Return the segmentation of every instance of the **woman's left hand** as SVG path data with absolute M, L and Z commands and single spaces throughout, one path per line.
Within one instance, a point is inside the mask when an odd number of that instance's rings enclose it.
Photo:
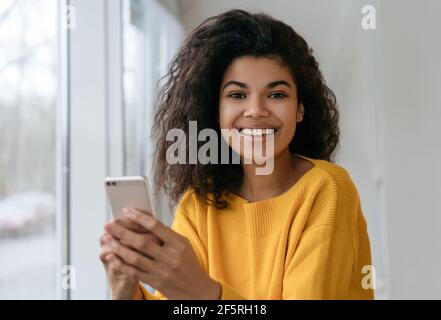
M 188 239 L 163 224 L 149 213 L 130 208 L 124 211 L 124 217 L 141 226 L 152 233 L 163 242 L 162 246 L 143 233 L 138 233 L 129 229 L 114 221 L 106 224 L 105 228 L 113 237 L 110 246 L 115 254 L 122 260 L 119 266 L 121 271 L 131 275 L 161 292 L 167 299 L 206 299 L 215 300 L 220 299 L 220 284 L 212 279 L 201 266 Z

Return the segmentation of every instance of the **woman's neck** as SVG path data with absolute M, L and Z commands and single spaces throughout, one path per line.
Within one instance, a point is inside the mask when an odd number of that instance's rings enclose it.
M 301 162 L 306 161 L 297 156 L 290 153 L 288 149 L 286 150 L 274 158 L 274 168 L 271 174 L 267 175 L 257 175 L 256 172 L 257 164 L 243 164 L 243 179 L 242 184 L 239 188 L 238 192 L 240 196 L 252 202 L 268 199 L 279 195 L 283 193 L 287 190 L 299 179 L 302 174 L 299 173 L 301 166 Z

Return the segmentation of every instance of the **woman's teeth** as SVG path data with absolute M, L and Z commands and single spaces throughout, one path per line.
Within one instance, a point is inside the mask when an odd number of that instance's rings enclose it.
M 257 136 L 270 135 L 274 134 L 275 130 L 276 129 L 270 128 L 272 129 L 256 129 L 244 128 L 240 130 L 240 134 L 250 136 Z

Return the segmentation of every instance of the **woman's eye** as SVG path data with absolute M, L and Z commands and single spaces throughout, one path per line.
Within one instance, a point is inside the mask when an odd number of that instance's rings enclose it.
M 230 97 L 234 99 L 241 99 L 245 98 L 245 95 L 242 93 L 236 93 L 238 92 L 229 94 L 229 98 Z
M 270 94 L 269 98 L 270 97 L 271 98 L 280 99 L 286 97 L 286 94 L 278 92 L 277 92 Z

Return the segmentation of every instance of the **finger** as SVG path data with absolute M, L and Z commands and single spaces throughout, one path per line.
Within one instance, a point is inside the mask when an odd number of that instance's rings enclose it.
M 101 237 L 100 238 L 100 246 L 103 247 L 105 243 L 106 242 L 113 239 L 113 236 L 112 238 L 111 234 L 106 231 L 105 231 Z
M 138 242 L 127 244 L 122 241 L 115 240 L 117 243 L 129 248 L 131 248 L 136 252 L 140 253 L 148 258 L 156 260 L 159 262 L 167 262 L 170 260 L 170 256 L 168 252 L 166 252 L 162 246 L 159 239 L 151 233 L 141 235 L 142 239 Z
M 123 264 L 122 260 L 112 253 L 109 253 L 105 258 L 105 259 L 108 264 L 109 269 L 114 272 L 115 271 L 121 271 L 121 268 Z
M 143 235 L 143 243 L 138 244 L 141 246 L 134 248 L 134 249 L 145 255 L 149 256 L 155 260 L 159 263 L 167 263 L 172 258 L 167 247 L 163 246 L 163 243 L 152 233 Z
M 146 229 L 146 228 L 131 220 L 124 216 L 121 216 L 114 220 L 118 223 L 124 227 L 138 233 L 150 233 L 150 231 Z
M 99 258 L 104 265 L 108 264 L 107 260 L 106 259 L 107 255 L 113 253 L 111 246 L 110 247 L 109 242 L 112 240 L 106 239 L 103 244 L 102 247 L 99 257 Z M 115 241 L 117 241 L 116 239 Z
M 115 220 L 111 222 L 106 224 L 104 227 L 107 232 L 116 239 L 125 241 L 127 243 L 133 243 L 137 241 L 141 238 L 141 235 L 125 227 L 120 224 Z
M 106 248 L 102 250 L 99 256 L 99 260 L 100 259 L 102 263 L 106 264 L 107 263 L 107 259 L 106 259 L 109 254 L 112 254 L 112 249 L 108 247 L 106 247 Z
M 131 207 L 127 207 L 123 209 L 123 213 L 129 211 L 136 211 L 141 213 L 142 214 L 148 215 L 152 217 L 154 217 L 154 215 L 150 212 L 142 210 L 137 208 Z
M 151 232 L 144 227 L 123 216 L 119 218 L 111 220 L 110 223 L 116 222 L 126 228 L 139 234 L 146 234 L 153 235 L 154 241 L 159 244 L 163 246 L 163 242 L 159 239 Z M 103 238 L 106 234 L 111 236 L 109 232 L 105 231 L 102 236 Z M 101 245 L 102 241 L 100 238 L 100 243 Z
M 162 247 L 157 242 L 154 238 L 157 238 L 152 234 L 138 234 L 128 229 L 127 229 L 116 223 L 110 223 L 105 227 L 109 232 L 112 235 L 125 245 L 129 246 L 143 254 L 149 255 L 154 258 L 161 258 L 165 255 L 162 252 Z
M 176 243 L 179 239 L 178 240 L 179 235 L 168 227 L 164 226 L 158 219 L 149 215 L 145 215 L 141 211 L 131 209 L 124 212 L 124 215 L 133 221 L 144 227 L 153 233 L 161 240 L 165 243 Z
M 100 244 L 101 248 L 105 248 L 106 244 L 108 246 L 109 243 L 113 240 L 117 240 L 117 238 L 113 236 L 108 232 L 107 231 L 101 236 L 100 240 Z
M 150 233 L 143 235 L 143 241 L 135 244 L 131 246 L 134 250 L 139 252 L 144 255 L 159 262 L 168 261 L 170 256 L 163 244 L 156 236 Z M 121 244 L 125 245 L 124 243 Z
M 100 238 L 100 245 L 102 248 L 105 244 L 105 243 L 110 241 L 116 239 L 116 238 L 112 236 L 109 232 L 106 231 Z M 159 238 L 158 240 L 155 236 L 154 238 L 155 238 L 157 243 L 159 243 Z M 125 243 L 124 241 L 121 242 Z
M 153 259 L 149 258 L 144 255 L 125 246 L 117 241 L 113 241 L 109 244 L 113 252 L 126 263 L 142 271 L 152 273 L 156 273 L 160 271 L 158 265 Z
M 110 267 L 119 272 L 123 273 L 139 280 L 146 283 L 154 288 L 158 287 L 158 283 L 155 277 L 132 266 L 125 263 L 114 254 L 111 254 L 107 257 Z

